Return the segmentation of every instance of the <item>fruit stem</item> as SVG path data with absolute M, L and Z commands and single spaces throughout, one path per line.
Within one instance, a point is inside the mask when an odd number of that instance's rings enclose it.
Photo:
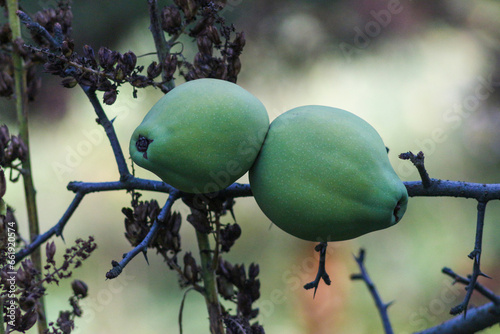
M 201 272 L 204 285 L 204 293 L 210 320 L 210 332 L 213 334 L 224 334 L 224 329 L 222 319 L 222 314 L 220 304 L 218 299 L 217 280 L 216 282 L 215 268 L 213 265 L 214 261 L 211 255 L 212 252 L 209 241 L 208 234 L 196 231 L 197 241 L 198 241 L 201 264 Z
M 26 72 L 23 59 L 16 49 L 15 45 L 16 41 L 22 39 L 20 19 L 17 14 L 19 6 L 17 0 L 7 0 L 7 6 L 9 23 L 12 34 L 13 47 L 12 54 L 12 58 L 14 70 L 15 92 L 17 118 L 19 126 L 19 136 L 28 148 L 25 159 L 22 163 L 22 171 L 30 236 L 30 240 L 39 234 L 39 226 L 36 199 L 36 191 L 34 187 L 33 177 L 31 165 L 29 136 L 28 125 L 27 98 L 27 83 Z M 45 318 L 45 305 L 43 296 L 40 300 L 38 328 L 39 333 L 43 333 L 47 328 L 47 324 Z M 40 249 L 36 249 L 31 255 L 32 261 L 37 270 L 42 271 L 42 262 Z
M 327 273 L 325 268 L 326 256 L 327 242 L 320 242 L 315 248 L 316 251 L 320 253 L 319 265 L 317 275 L 314 281 L 311 282 L 304 285 L 304 289 L 308 290 L 314 288 L 314 292 L 313 297 L 314 299 L 319 284 L 322 278 L 326 284 L 329 285 L 332 283 Z

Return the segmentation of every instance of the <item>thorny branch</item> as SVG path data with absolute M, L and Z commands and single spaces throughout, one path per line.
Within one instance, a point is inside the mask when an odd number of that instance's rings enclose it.
M 478 282 L 475 283 L 474 289 L 498 306 L 500 306 L 500 296 L 496 295 L 495 293 L 484 286 Z M 442 273 L 443 273 L 453 278 L 454 280 L 453 284 L 460 283 L 467 285 L 469 285 L 471 281 L 471 276 L 470 275 L 466 278 L 459 275 L 449 268 L 446 267 L 442 269 Z
M 138 254 L 142 252 L 145 256 L 147 261 L 146 255 L 148 247 L 150 243 L 156 234 L 160 224 L 162 224 L 169 213 L 174 203 L 179 197 L 178 191 L 173 191 L 169 196 L 159 215 L 157 217 L 145 238 L 131 251 L 124 255 L 123 259 L 119 263 L 115 261 L 112 262 L 113 268 L 106 274 L 106 278 L 111 279 L 117 277 L 122 271 L 125 266 Z
M 373 282 L 369 276 L 364 264 L 365 256 L 365 249 L 360 249 L 358 257 L 354 255 L 355 260 L 357 263 L 361 272 L 358 274 L 352 274 L 351 277 L 352 280 L 363 280 L 367 286 L 374 300 L 383 324 L 385 334 L 392 334 L 393 332 L 391 324 L 388 315 L 387 311 L 392 302 L 387 303 L 383 303 L 383 302 Z
M 479 202 L 477 208 L 478 213 L 477 217 L 476 230 L 476 237 L 474 250 L 469 254 L 469 258 L 473 259 L 473 271 L 469 283 L 466 288 L 467 292 L 464 300 L 462 303 L 451 309 L 450 313 L 454 316 L 463 312 L 465 317 L 467 312 L 467 308 L 473 293 L 477 280 L 479 276 L 489 277 L 481 271 L 480 266 L 480 262 L 482 247 L 482 240 L 484 223 L 484 219 L 486 206 L 486 202 Z
M 427 171 L 424 165 L 424 155 L 421 151 L 416 156 L 411 152 L 399 155 L 402 160 L 410 159 L 417 168 L 422 178 L 421 188 L 414 187 L 415 182 L 407 186 L 410 196 L 415 196 L 411 191 L 417 189 L 425 193 L 430 196 L 440 196 L 449 191 L 453 190 L 456 192 L 448 195 L 449 196 L 470 198 L 474 198 L 478 200 L 477 211 L 476 234 L 474 250 L 468 255 L 473 261 L 473 267 L 472 274 L 466 289 L 466 295 L 462 303 L 454 307 L 450 310 L 450 314 L 455 315 L 462 313 L 465 319 L 467 313 L 467 309 L 479 276 L 489 277 L 480 270 L 480 261 L 482 249 L 482 242 L 485 212 L 487 202 L 492 199 L 498 199 L 498 194 L 499 184 L 475 184 L 460 182 L 447 181 L 430 179 Z

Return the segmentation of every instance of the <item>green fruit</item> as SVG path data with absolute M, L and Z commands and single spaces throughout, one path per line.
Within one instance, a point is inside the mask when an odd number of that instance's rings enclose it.
M 167 183 L 183 191 L 193 193 L 203 193 L 214 192 L 225 188 L 247 172 L 253 163 L 261 147 L 269 126 L 269 120 L 265 107 L 256 97 L 236 84 L 216 79 L 199 79 L 185 83 L 170 91 L 155 104 L 132 135 L 129 148 L 132 160 L 138 165 L 154 173 Z
M 272 222 L 285 231 L 299 238 L 312 241 L 335 241 L 351 239 L 373 231 L 389 227 L 397 223 L 402 217 L 406 209 L 408 198 L 407 190 L 391 166 L 384 143 L 374 128 L 361 118 L 347 111 L 325 106 L 303 106 L 288 111 L 278 117 L 272 122 L 260 153 L 249 173 L 251 189 L 260 208 Z

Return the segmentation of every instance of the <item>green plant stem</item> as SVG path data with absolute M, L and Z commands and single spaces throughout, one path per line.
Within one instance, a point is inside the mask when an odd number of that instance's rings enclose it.
M 25 195 L 29 226 L 30 240 L 33 240 L 39 233 L 39 227 L 36 200 L 36 193 L 33 182 L 29 147 L 28 114 L 27 110 L 26 73 L 23 60 L 20 54 L 14 49 L 12 55 L 14 69 L 15 91 L 17 117 L 19 125 L 19 135 L 21 139 L 27 146 L 28 150 L 25 161 L 22 162 L 22 172 L 24 184 Z M 12 33 L 12 40 L 15 41 L 22 38 L 21 33 L 20 21 L 17 14 L 18 8 L 18 0 L 7 0 L 7 5 L 9 22 Z M 41 315 L 38 322 L 39 333 L 43 333 L 47 326 L 45 315 L 44 299 L 40 298 L 40 310 Z M 34 265 L 40 272 L 42 268 L 42 263 L 40 250 L 38 248 L 31 256 Z
M 217 283 L 215 273 L 215 269 L 213 266 L 213 260 L 211 254 L 212 252 L 209 241 L 208 234 L 196 231 L 197 240 L 198 242 L 201 261 L 201 272 L 204 285 L 204 293 L 210 320 L 210 332 L 213 334 L 224 334 L 224 327 L 222 321 L 222 314 L 218 296 Z

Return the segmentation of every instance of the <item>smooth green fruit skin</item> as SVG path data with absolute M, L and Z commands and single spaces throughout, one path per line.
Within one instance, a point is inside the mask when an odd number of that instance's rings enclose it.
M 261 147 L 269 126 L 268 114 L 263 104 L 249 92 L 237 85 L 226 81 L 214 79 L 200 79 L 184 83 L 170 91 L 155 104 L 132 135 L 129 148 L 132 160 L 138 165 L 154 173 L 167 183 L 182 191 L 193 193 L 205 193 L 214 192 L 225 188 L 247 172 L 253 163 Z M 136 143 L 140 135 L 151 140 L 146 153 L 137 151 Z
M 272 122 L 260 154 L 249 172 L 250 185 L 258 205 L 269 219 L 283 230 L 299 238 L 312 241 L 337 241 L 351 239 L 373 231 L 389 227 L 397 223 L 402 217 L 406 209 L 408 198 L 407 190 L 393 169 L 389 161 L 385 145 L 376 130 L 364 120 L 347 111 L 330 107 L 313 105 L 299 107 L 288 111 L 278 117 Z

